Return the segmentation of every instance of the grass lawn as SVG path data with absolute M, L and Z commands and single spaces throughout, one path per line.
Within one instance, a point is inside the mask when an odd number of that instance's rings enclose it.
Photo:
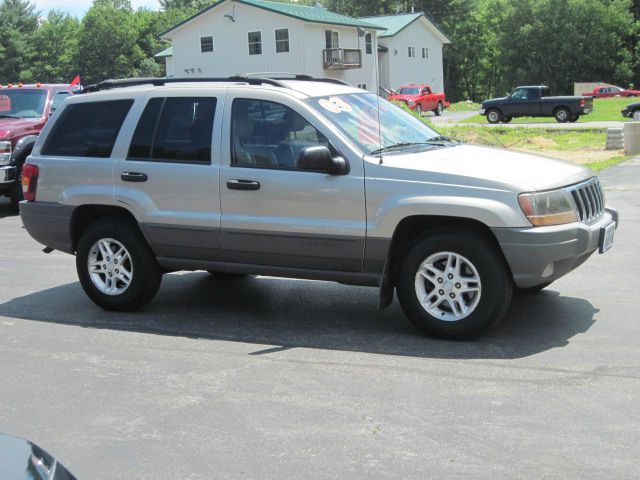
M 460 101 L 462 102 L 451 103 L 450 107 L 446 110 L 451 112 L 470 111 L 478 111 L 480 107 L 479 103 Z
M 638 98 L 631 98 L 617 97 L 613 98 L 594 99 L 594 110 L 588 115 L 581 116 L 577 123 L 597 121 L 630 121 L 630 119 L 621 116 L 621 111 L 626 105 L 640 101 Z M 511 123 L 542 123 L 555 122 L 554 117 L 522 117 L 518 118 L 514 118 Z M 487 123 L 486 116 L 476 115 L 468 119 L 463 120 L 459 123 Z

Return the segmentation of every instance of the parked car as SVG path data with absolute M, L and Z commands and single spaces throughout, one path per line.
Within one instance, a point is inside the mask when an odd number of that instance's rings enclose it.
M 21 85 L 10 85 L 0 87 L 0 195 L 8 196 L 15 207 L 22 198 L 22 189 L 20 172 L 25 160 L 30 153 L 37 137 L 52 113 L 71 92 L 69 85 L 49 85 L 45 84 Z
M 616 97 L 620 96 L 625 97 L 635 97 L 640 96 L 640 90 L 627 90 L 620 87 L 614 86 L 607 86 L 603 87 L 596 87 L 593 91 L 584 93 L 581 95 L 594 98 L 601 98 Z
M 99 306 L 108 310 L 130 310 L 142 307 L 156 295 L 164 272 L 191 270 L 304 278 L 378 287 L 381 308 L 391 303 L 395 289 L 405 314 L 424 333 L 454 339 L 474 337 L 498 322 L 509 308 L 513 288 L 540 289 L 579 266 L 595 251 L 605 252 L 612 245 L 618 214 L 605 206 L 604 193 L 594 172 L 583 166 L 527 154 L 456 143 L 444 137 L 418 119 L 376 95 L 333 80 L 301 78 L 295 79 L 236 77 L 232 79 L 151 79 L 103 82 L 68 100 L 39 138 L 23 170 L 25 201 L 20 204 L 22 221 L 30 235 L 47 247 L 76 255 L 76 270 L 85 293 Z
M 401 86 L 394 94 L 388 96 L 388 101 L 395 101 L 405 103 L 409 109 L 414 110 L 416 113 L 421 114 L 428 111 L 432 111 L 435 115 L 440 116 L 448 105 L 444 93 L 434 93 L 429 85 L 425 84 L 409 84 Z
M 621 112 L 623 117 L 631 118 L 635 121 L 640 121 L 640 102 L 636 102 L 628 105 L 624 107 L 624 108 Z
M 550 96 L 549 88 L 545 86 L 519 86 L 511 94 L 506 97 L 482 101 L 480 114 L 486 116 L 489 123 L 509 122 L 515 117 L 555 117 L 556 121 L 561 123 L 577 121 L 581 115 L 589 114 L 593 109 L 593 100 L 589 97 L 561 96 Z

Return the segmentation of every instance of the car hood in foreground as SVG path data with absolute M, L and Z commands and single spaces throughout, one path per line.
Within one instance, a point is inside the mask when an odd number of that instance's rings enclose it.
M 458 145 L 446 148 L 435 148 L 418 153 L 388 154 L 383 157 L 383 166 L 393 167 L 393 176 L 400 179 L 432 182 L 455 183 L 472 187 L 489 188 L 496 188 L 518 192 L 547 190 L 577 183 L 591 178 L 594 174 L 590 169 L 573 163 L 532 154 L 503 149 L 470 145 Z

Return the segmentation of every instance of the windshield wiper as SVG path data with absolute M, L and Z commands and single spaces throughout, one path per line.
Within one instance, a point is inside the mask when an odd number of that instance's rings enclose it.
M 11 118 L 20 119 L 21 117 L 13 115 L 5 114 L 0 114 L 0 118 Z
M 438 135 L 427 140 L 427 143 L 443 144 L 444 143 L 460 143 L 460 141 L 456 139 L 449 137 L 441 135 Z
M 372 155 L 378 154 L 383 152 L 402 148 L 411 146 L 424 145 L 431 145 L 431 143 L 427 141 L 428 142 L 401 142 L 380 148 L 371 152 Z

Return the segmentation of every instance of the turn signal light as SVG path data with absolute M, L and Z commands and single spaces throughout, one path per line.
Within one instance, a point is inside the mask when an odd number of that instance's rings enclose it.
M 22 186 L 24 199 L 28 201 L 35 201 L 39 170 L 39 169 L 36 165 L 28 164 L 24 164 L 22 171 Z

